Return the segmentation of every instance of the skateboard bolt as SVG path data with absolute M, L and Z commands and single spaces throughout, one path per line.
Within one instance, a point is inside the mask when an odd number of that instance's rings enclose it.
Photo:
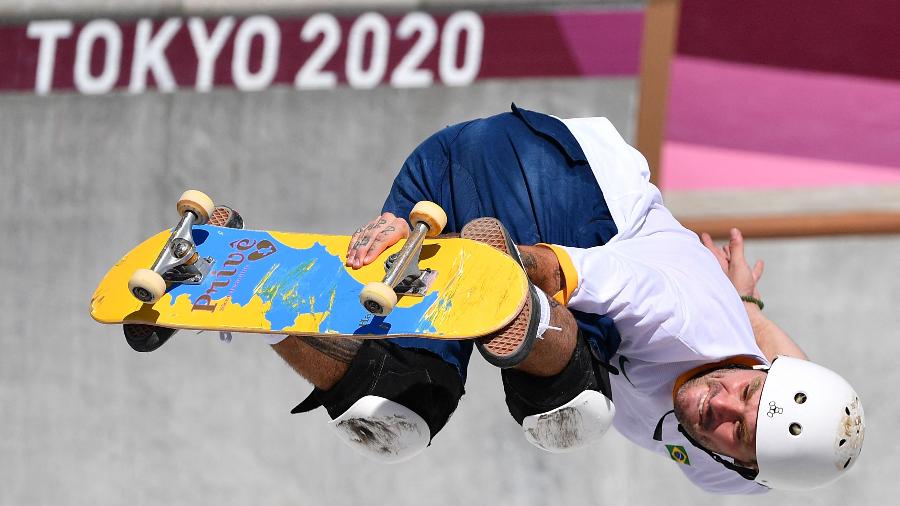
M 386 259 L 385 264 L 385 270 L 386 272 L 390 270 L 395 262 L 398 256 L 398 254 L 397 253 L 393 253 Z
M 134 287 L 133 292 L 134 296 L 143 302 L 147 303 L 152 299 L 152 295 L 145 289 L 141 287 Z
M 175 257 L 179 259 L 183 258 L 188 255 L 192 248 L 190 242 L 184 239 L 177 239 L 173 240 L 172 245 L 172 252 Z
M 383 310 L 382 306 L 376 302 L 371 300 L 369 300 L 364 303 L 364 307 L 371 313 L 376 314 L 380 314 Z

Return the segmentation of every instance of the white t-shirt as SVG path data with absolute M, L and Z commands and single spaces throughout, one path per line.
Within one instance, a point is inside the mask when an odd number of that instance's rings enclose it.
M 659 419 L 673 408 L 672 390 L 677 377 L 694 368 L 744 354 L 767 363 L 755 341 L 750 323 L 738 294 L 712 255 L 694 233 L 681 226 L 663 205 L 660 191 L 650 182 L 647 162 L 639 152 L 626 143 L 606 118 L 562 119 L 582 147 L 606 200 L 619 232 L 606 245 L 587 249 L 564 247 L 578 275 L 578 285 L 567 305 L 573 309 L 611 316 L 623 340 L 612 362 L 621 372 L 610 377 L 616 413 L 613 425 L 626 437 L 640 446 L 676 461 L 689 480 L 712 493 L 757 493 L 768 489 L 731 471 L 689 443 L 679 431 L 674 414 L 666 417 L 660 443 L 652 438 Z

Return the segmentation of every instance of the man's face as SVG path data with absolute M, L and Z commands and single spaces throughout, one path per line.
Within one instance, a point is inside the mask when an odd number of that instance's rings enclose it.
M 703 374 L 687 382 L 676 392 L 674 403 L 676 417 L 690 435 L 709 450 L 732 457 L 745 466 L 755 466 L 756 456 L 756 421 L 761 392 L 766 378 L 766 372 L 747 369 L 718 369 Z

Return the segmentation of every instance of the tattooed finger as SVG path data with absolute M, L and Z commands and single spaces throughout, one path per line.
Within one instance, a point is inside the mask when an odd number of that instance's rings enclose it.
M 357 240 L 356 240 L 351 248 L 351 251 L 355 251 L 359 249 L 360 247 L 365 245 L 365 243 L 363 243 L 363 240 L 368 238 L 365 236 L 361 238 Z

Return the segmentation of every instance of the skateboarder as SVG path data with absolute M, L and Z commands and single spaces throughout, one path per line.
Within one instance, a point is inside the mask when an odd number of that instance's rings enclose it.
M 744 259 L 742 238 L 736 230 L 727 246 L 719 250 L 706 235 L 700 242 L 668 213 L 650 180 L 646 161 L 602 118 L 563 120 L 512 106 L 512 112 L 448 127 L 423 142 L 406 160 L 385 202 L 382 215 L 357 231 L 348 249 L 347 264 L 356 267 L 372 262 L 381 251 L 410 233 L 404 217 L 418 200 L 432 200 L 448 211 L 447 232 L 491 243 L 519 259 L 535 287 L 517 323 L 477 343 L 483 356 L 501 369 L 508 408 L 531 442 L 548 451 L 563 451 L 585 445 L 603 434 L 611 423 L 636 444 L 676 460 L 691 481 L 712 493 L 755 493 L 774 488 L 809 488 L 834 480 L 855 462 L 864 436 L 864 415 L 854 390 L 835 373 L 811 363 L 787 335 L 764 316 L 756 285 L 762 268 L 751 269 Z M 356 341 L 290 337 L 274 345 L 277 352 L 317 388 L 294 412 L 303 412 L 323 404 L 348 444 L 386 462 L 407 459 L 422 450 L 447 422 L 462 394 L 472 342 L 407 339 Z

